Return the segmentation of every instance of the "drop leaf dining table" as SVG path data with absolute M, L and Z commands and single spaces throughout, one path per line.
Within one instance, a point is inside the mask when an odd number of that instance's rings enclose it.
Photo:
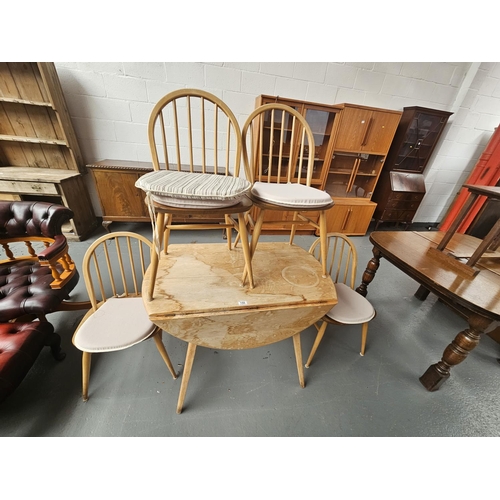
M 300 340 L 300 332 L 312 325 L 337 303 L 335 287 L 330 277 L 323 278 L 321 265 L 313 256 L 299 246 L 278 242 L 261 242 L 252 260 L 255 285 L 253 289 L 241 284 L 244 267 L 244 260 L 241 248 L 228 249 L 226 244 L 211 243 L 175 244 L 168 245 L 168 254 L 161 253 L 158 268 L 154 295 L 151 301 L 146 298 L 150 279 L 147 271 L 142 286 L 144 302 L 150 320 L 172 336 L 188 343 L 176 413 L 182 412 L 197 345 L 214 349 L 248 349 L 268 345 L 292 337 L 300 386 L 305 386 Z

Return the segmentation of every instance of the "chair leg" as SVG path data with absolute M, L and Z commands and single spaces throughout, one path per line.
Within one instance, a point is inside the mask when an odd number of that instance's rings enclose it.
M 166 214 L 165 221 L 164 221 L 163 242 L 163 253 L 166 255 L 168 252 L 168 248 L 170 233 L 171 231 L 169 226 L 172 222 L 173 218 L 173 214 Z M 161 249 L 161 244 L 160 247 Z
M 232 246 L 232 233 L 231 222 L 231 218 L 229 215 L 225 215 L 226 232 L 226 237 L 228 245 L 228 250 L 231 250 Z
M 320 247 L 321 259 L 323 278 L 328 277 L 327 268 L 327 255 L 328 249 L 327 232 L 326 215 L 326 211 L 322 210 L 320 213 L 319 221 L 320 225 Z
M 249 288 L 252 289 L 254 288 L 254 283 L 251 259 L 251 254 L 249 245 L 248 238 L 246 223 L 244 214 L 238 214 L 239 228 L 240 237 L 243 251 L 244 255 L 245 264 L 245 268 L 242 282 L 244 285 L 247 274 L 249 281 Z
M 57 333 L 53 332 L 46 340 L 46 345 L 50 347 L 52 355 L 55 359 L 59 361 L 63 360 L 67 356 L 65 352 L 61 350 L 61 337 Z
M 296 231 L 296 225 L 294 224 L 292 224 L 291 228 L 289 244 L 292 246 Z M 293 215 L 293 220 L 294 222 L 297 218 L 298 212 L 294 212 Z
M 187 351 L 186 356 L 182 379 L 181 385 L 176 412 L 179 414 L 182 412 L 183 405 L 192 368 L 196 349 L 196 344 L 188 343 Z
M 87 352 L 83 352 L 82 357 L 82 397 L 84 402 L 88 401 L 88 394 L 89 382 L 91 362 L 91 353 Z
M 324 320 L 318 332 L 312 348 L 307 361 L 305 365 L 306 368 L 309 368 L 316 351 L 323 337 L 326 330 L 328 323 Z
M 302 362 L 302 354 L 300 336 L 300 332 L 293 336 L 293 341 L 297 367 L 300 387 L 305 388 L 304 372 Z
M 156 346 L 159 352 L 167 366 L 169 370 L 172 375 L 173 379 L 177 379 L 178 375 L 175 371 L 162 340 L 161 330 L 157 329 L 153 336 Z
M 258 242 L 261 232 L 264 219 L 265 210 L 261 209 L 261 210 L 257 218 L 254 228 L 251 240 L 251 245 L 250 249 L 251 253 L 251 257 L 253 258 Z
M 368 330 L 368 324 L 367 322 L 362 324 L 362 335 L 361 346 L 360 355 L 364 357 Z
M 147 294 L 147 300 L 150 301 L 153 299 L 153 296 L 160 255 L 164 232 L 165 213 L 158 213 L 156 223 L 156 233 L 155 237 L 158 241 L 158 252 L 154 242 L 151 253 L 150 274 L 150 280 L 148 289 Z
M 261 210 L 256 221 L 251 239 L 250 248 L 250 261 L 252 259 L 256 249 L 262 226 L 264 217 L 264 210 Z M 245 283 L 246 278 L 247 274 L 247 268 L 245 267 L 242 279 L 242 283 Z M 245 227 L 245 233 L 246 231 L 246 225 Z
M 236 248 L 237 245 L 239 240 L 240 240 L 240 235 L 239 230 L 236 235 L 234 244 L 234 248 Z M 247 212 L 244 217 L 245 219 L 245 223 L 246 227 L 248 227 L 249 221 L 249 215 Z M 248 234 L 248 229 L 247 232 Z

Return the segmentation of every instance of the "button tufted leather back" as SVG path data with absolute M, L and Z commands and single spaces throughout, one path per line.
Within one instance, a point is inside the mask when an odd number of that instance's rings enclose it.
M 18 237 L 26 235 L 29 236 L 41 236 L 53 238 L 56 235 L 62 234 L 61 225 L 72 218 L 74 214 L 70 209 L 61 205 L 45 202 L 19 201 L 0 201 L 0 238 Z

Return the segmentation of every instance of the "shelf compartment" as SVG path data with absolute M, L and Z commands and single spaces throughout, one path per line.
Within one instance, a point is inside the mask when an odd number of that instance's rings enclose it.
M 49 102 L 41 101 L 37 101 L 24 99 L 8 97 L 0 96 L 0 102 L 14 103 L 19 104 L 44 107 L 53 108 L 52 104 Z
M 17 136 L 0 134 L 0 141 L 5 141 L 18 142 L 38 144 L 48 144 L 52 145 L 67 146 L 66 142 L 62 140 L 52 139 L 45 139 L 33 137 Z

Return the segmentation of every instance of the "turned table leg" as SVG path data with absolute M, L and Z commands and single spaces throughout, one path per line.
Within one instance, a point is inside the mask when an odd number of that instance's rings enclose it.
M 478 344 L 481 336 L 492 321 L 476 314 L 471 314 L 468 319 L 469 327 L 459 333 L 451 343 L 445 348 L 441 361 L 430 366 L 427 370 L 419 379 L 423 386 L 429 391 L 436 391 L 450 376 L 450 369 L 454 366 L 462 362 L 468 355 Z
M 366 297 L 367 293 L 367 286 L 372 282 L 379 267 L 380 263 L 380 259 L 382 256 L 381 252 L 375 247 L 373 247 L 372 252 L 374 257 L 369 261 L 365 270 L 362 277 L 362 282 L 355 291 L 364 297 Z

